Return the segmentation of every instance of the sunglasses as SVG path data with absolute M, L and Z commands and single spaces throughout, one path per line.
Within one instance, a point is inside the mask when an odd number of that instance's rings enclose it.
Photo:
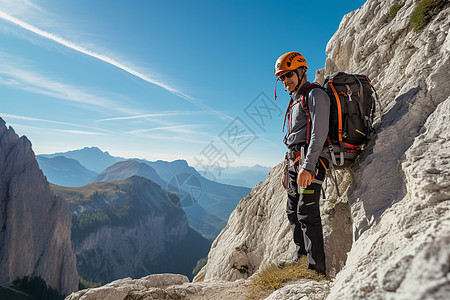
M 285 78 L 290 78 L 295 74 L 293 73 L 295 72 L 291 71 L 287 73 L 283 75 L 282 75 L 279 77 L 280 81 L 284 81 Z

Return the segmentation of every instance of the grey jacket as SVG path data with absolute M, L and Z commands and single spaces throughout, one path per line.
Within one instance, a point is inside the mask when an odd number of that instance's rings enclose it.
M 302 161 L 302 168 L 314 175 L 316 166 L 319 156 L 329 159 L 328 149 L 324 147 L 328 133 L 329 126 L 330 100 L 326 92 L 318 88 L 311 90 L 307 96 L 309 110 L 311 121 L 311 131 L 309 144 L 305 153 L 305 157 Z M 305 145 L 307 136 L 307 115 L 301 103 L 300 96 L 309 84 L 307 81 L 299 90 L 298 94 L 291 93 L 292 104 L 288 111 L 287 126 L 287 132 L 283 141 L 291 151 L 295 145 Z

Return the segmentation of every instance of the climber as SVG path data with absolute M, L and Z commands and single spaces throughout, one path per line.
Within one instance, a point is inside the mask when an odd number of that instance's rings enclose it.
M 321 186 L 326 174 L 329 162 L 328 148 L 324 148 L 328 132 L 329 122 L 330 100 L 326 92 L 317 85 L 308 83 L 306 72 L 308 68 L 304 58 L 299 52 L 289 52 L 279 57 L 275 64 L 275 74 L 289 93 L 291 98 L 284 119 L 287 124 L 287 131 L 283 141 L 290 151 L 286 153 L 286 161 L 287 165 L 284 183 L 288 195 L 287 206 L 287 216 L 292 228 L 294 242 L 297 247 L 297 255 L 292 262 L 296 262 L 305 254 L 308 258 L 308 268 L 325 275 L 325 258 L 322 228 L 319 205 Z

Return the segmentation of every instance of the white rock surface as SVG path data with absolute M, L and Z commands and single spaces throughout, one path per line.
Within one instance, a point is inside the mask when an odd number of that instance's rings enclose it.
M 377 128 L 378 133 L 368 148 L 359 165 L 353 169 L 354 179 L 345 196 L 350 204 L 353 226 L 354 242 L 345 267 L 337 276 L 328 299 L 446 299 L 450 289 L 449 273 L 450 247 L 450 179 L 448 167 L 450 163 L 449 147 L 450 117 L 449 97 L 450 89 L 448 82 L 450 76 L 449 49 L 449 4 L 418 34 L 408 29 L 409 16 L 419 1 L 408 0 L 392 22 L 387 22 L 386 16 L 394 1 L 367 1 L 362 8 L 344 17 L 339 30 L 328 43 L 326 69 L 317 75 L 329 74 L 338 70 L 367 74 L 375 85 L 381 99 L 384 114 Z

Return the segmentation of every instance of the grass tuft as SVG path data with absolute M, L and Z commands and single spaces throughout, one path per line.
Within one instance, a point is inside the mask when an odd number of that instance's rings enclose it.
M 102 286 L 102 283 L 100 282 L 95 282 L 83 279 L 84 278 L 79 277 L 79 290 L 91 288 L 96 288 Z
M 410 26 L 415 32 L 419 32 L 428 22 L 432 18 L 432 14 L 436 14 L 446 5 L 448 0 L 422 0 L 416 7 L 412 13 L 410 17 Z M 432 11 L 437 8 L 437 13 Z
M 197 277 L 195 282 L 203 282 L 205 278 L 205 273 L 201 274 L 198 278 Z
M 258 295 L 262 294 L 266 294 L 275 290 L 282 288 L 286 283 L 298 280 L 299 279 L 303 279 L 319 281 L 326 279 L 326 276 L 320 275 L 315 271 L 307 269 L 308 262 L 306 257 L 302 257 L 302 259 L 297 263 L 291 265 L 287 265 L 281 268 L 275 265 L 271 265 L 257 275 L 253 281 L 254 287 L 251 292 L 251 295 L 247 298 L 254 299 Z
M 400 9 L 404 6 L 404 3 L 400 4 L 396 4 L 391 7 L 389 14 L 389 21 L 392 21 L 395 17 Z

